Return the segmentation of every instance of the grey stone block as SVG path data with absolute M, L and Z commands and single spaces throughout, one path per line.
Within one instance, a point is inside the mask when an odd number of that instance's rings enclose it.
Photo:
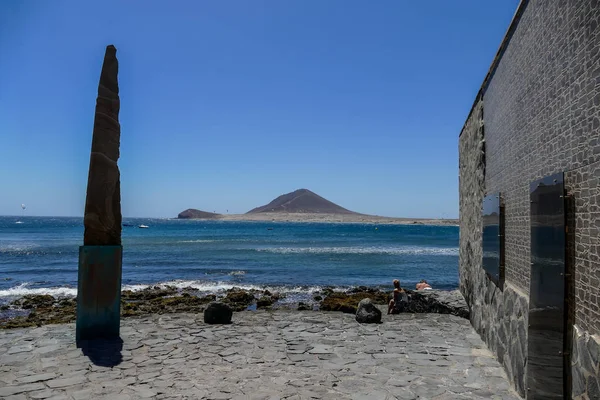
M 588 377 L 587 384 L 587 395 L 589 399 L 600 399 L 600 389 L 598 379 L 600 378 L 596 375 L 591 375 Z

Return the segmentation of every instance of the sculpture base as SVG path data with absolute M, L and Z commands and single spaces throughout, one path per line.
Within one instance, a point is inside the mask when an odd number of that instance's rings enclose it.
M 76 329 L 76 340 L 78 345 L 81 340 L 96 339 L 96 338 L 115 339 L 119 337 L 120 329 L 120 309 L 122 266 L 122 246 L 80 246 L 79 255 L 78 282 Z

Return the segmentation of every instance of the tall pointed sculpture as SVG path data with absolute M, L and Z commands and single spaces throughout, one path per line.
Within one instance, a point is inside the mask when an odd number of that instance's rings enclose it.
M 96 338 L 119 338 L 120 316 L 120 300 L 122 257 L 121 234 L 122 219 L 120 201 L 120 175 L 117 163 L 119 157 L 120 135 L 120 126 L 118 118 L 120 107 L 118 80 L 118 61 L 116 57 L 116 48 L 112 45 L 107 46 L 100 78 L 95 114 L 84 221 L 84 245 L 80 247 L 79 262 L 76 332 L 77 341 Z

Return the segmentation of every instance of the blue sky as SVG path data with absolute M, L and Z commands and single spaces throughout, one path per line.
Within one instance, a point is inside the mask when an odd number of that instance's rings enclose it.
M 97 85 L 106 44 L 114 44 L 118 49 L 122 134 L 120 166 L 123 216 L 170 217 L 187 208 L 240 214 L 294 189 L 307 188 L 351 210 L 378 215 L 416 217 L 458 217 L 458 136 L 477 92 L 517 6 L 519 0 L 399 1 L 316 0 L 222 1 L 30 1 L 0 0 L 0 215 L 19 215 L 21 202 L 27 204 L 29 215 L 83 216 Z

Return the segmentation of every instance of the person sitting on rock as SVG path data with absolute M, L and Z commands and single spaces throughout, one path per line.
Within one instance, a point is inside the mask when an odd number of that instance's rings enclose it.
M 388 314 L 395 314 L 400 312 L 401 304 L 406 294 L 404 290 L 401 288 L 399 279 L 395 279 L 393 282 L 394 287 L 393 296 L 389 303 L 388 310 Z
M 418 283 L 416 285 L 416 289 L 419 290 L 431 290 L 432 288 L 427 282 L 427 281 L 423 279 Z

